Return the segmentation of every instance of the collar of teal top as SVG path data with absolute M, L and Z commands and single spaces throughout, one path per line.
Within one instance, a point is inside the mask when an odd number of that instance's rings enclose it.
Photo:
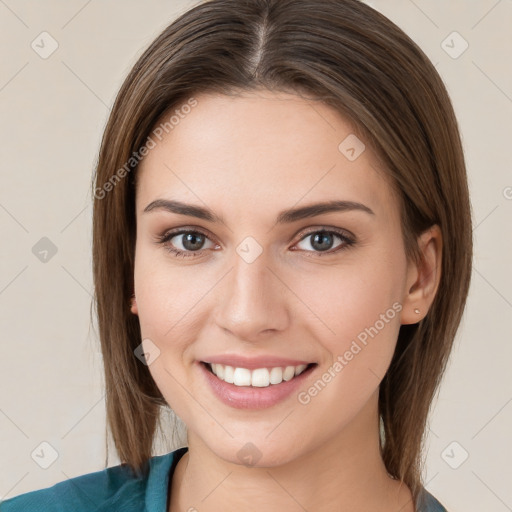
M 170 482 L 176 466 L 181 457 L 188 451 L 188 447 L 182 447 L 168 454 L 150 458 L 150 469 L 147 484 L 145 498 L 145 512 L 167 512 L 168 508 L 168 501 L 170 486 Z

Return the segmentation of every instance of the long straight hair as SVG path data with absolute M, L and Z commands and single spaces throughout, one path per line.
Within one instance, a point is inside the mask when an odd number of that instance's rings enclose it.
M 420 261 L 416 237 L 435 223 L 442 229 L 443 249 L 440 286 L 428 314 L 417 324 L 401 326 L 394 355 L 379 390 L 379 414 L 381 422 L 381 454 L 389 475 L 408 484 L 416 500 L 422 492 L 423 448 L 429 410 L 441 380 L 464 309 L 470 283 L 472 260 L 472 220 L 465 164 L 457 122 L 447 90 L 433 65 L 419 47 L 389 19 L 358 0 L 210 0 L 196 5 L 169 25 L 142 54 L 122 84 L 105 129 L 93 184 L 94 205 L 93 226 L 93 270 L 96 310 L 104 363 L 108 425 L 120 459 L 136 472 L 145 471 L 152 452 L 161 410 L 166 403 L 146 367 L 134 355 L 134 349 L 142 342 L 138 317 L 130 313 L 136 234 L 135 201 L 135 178 L 140 157 L 159 118 L 202 92 L 250 91 L 258 88 L 304 94 L 324 102 L 348 118 L 365 141 L 374 149 L 399 195 L 403 239 L 408 260 Z

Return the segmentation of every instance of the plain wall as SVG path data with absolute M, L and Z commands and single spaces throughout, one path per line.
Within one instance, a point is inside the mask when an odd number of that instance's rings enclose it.
M 0 255 L 0 323 L 2 327 L 2 356 L 0 360 L 0 497 L 6 498 L 105 467 L 105 422 L 102 371 L 98 341 L 90 321 L 92 284 L 91 261 L 91 177 L 108 111 L 126 74 L 147 45 L 177 15 L 198 2 L 153 0 L 63 1 L 7 0 L 0 2 L 0 82 L 1 154 L 0 218 L 2 241 Z M 426 487 L 451 511 L 490 510 L 498 512 L 512 509 L 511 471 L 512 391 L 510 364 L 512 357 L 512 228 L 512 159 L 510 154 L 512 129 L 512 4 L 510 0 L 449 1 L 406 0 L 374 0 L 369 3 L 399 25 L 419 44 L 436 66 L 451 95 L 461 127 L 467 161 L 474 218 L 475 255 L 470 295 L 450 363 L 431 415 L 425 476 Z M 41 442 L 50 443 L 58 458 L 45 470 L 33 459 L 50 462 L 53 451 Z M 51 49 L 52 41 L 41 32 L 47 31 L 59 46 L 47 59 L 39 55 Z

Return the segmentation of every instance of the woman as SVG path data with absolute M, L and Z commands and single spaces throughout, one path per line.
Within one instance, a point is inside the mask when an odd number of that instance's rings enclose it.
M 445 511 L 443 505 L 424 489 L 421 479 L 422 447 L 430 405 L 441 379 L 464 308 L 470 282 L 472 253 L 471 216 L 465 165 L 456 119 L 445 86 L 424 53 L 391 21 L 358 0 L 211 0 L 192 8 L 164 30 L 140 58 L 120 89 L 103 137 L 94 183 L 93 255 L 97 313 L 105 367 L 108 421 L 122 465 L 76 478 L 3 502 L 0 510 L 145 510 L 157 512 L 237 510 L 310 510 Z M 151 456 L 161 409 L 169 406 L 187 425 L 187 446 L 162 456 Z

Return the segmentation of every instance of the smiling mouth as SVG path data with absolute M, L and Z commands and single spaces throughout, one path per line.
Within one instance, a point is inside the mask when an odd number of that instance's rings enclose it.
M 233 385 L 241 387 L 255 387 L 262 388 L 280 384 L 284 381 L 289 381 L 302 374 L 311 370 L 317 363 L 304 364 L 296 366 L 290 366 L 250 369 L 206 362 L 201 362 L 204 366 L 220 380 Z

